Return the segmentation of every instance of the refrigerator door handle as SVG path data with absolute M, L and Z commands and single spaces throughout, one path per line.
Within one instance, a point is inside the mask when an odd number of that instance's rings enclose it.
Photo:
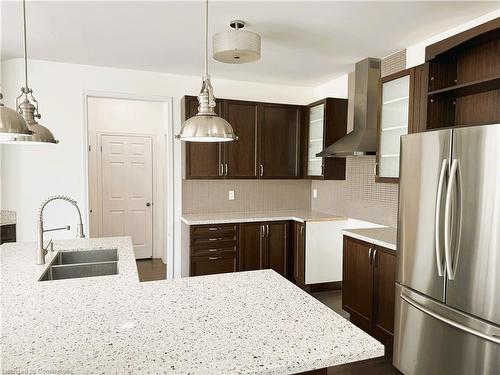
M 451 218 L 452 194 L 453 190 L 458 183 L 457 180 L 457 175 L 459 164 L 459 159 L 453 159 L 450 171 L 450 177 L 446 195 L 444 227 L 444 240 L 446 269 L 449 280 L 454 280 L 459 252 L 461 225 L 461 203 L 460 205 L 461 196 L 460 187 L 457 188 L 459 199 L 458 209 L 459 213 L 459 223 L 458 228 L 452 228 Z M 452 258 L 451 249 L 452 234 L 457 234 L 457 238 L 455 242 L 457 249 L 454 259 Z
M 440 229 L 441 211 L 441 203 L 444 181 L 448 164 L 448 160 L 444 159 L 442 163 L 438 185 L 436 201 L 435 214 L 435 250 L 437 270 L 439 276 L 442 277 L 444 273 L 442 258 L 441 245 L 441 233 Z
M 400 298 L 415 308 L 432 317 L 456 328 L 489 341 L 500 345 L 500 338 L 495 335 L 489 335 L 477 330 L 445 317 L 431 310 L 410 298 L 403 293 L 401 293 Z

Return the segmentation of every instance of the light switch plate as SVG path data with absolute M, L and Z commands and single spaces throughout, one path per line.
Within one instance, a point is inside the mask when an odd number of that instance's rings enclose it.
M 235 198 L 235 194 L 234 190 L 229 190 L 228 197 L 229 200 L 234 200 Z
M 313 198 L 317 198 L 318 194 L 317 193 L 317 189 L 313 189 Z

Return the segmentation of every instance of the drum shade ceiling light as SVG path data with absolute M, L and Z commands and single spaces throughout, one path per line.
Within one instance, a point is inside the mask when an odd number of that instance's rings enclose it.
M 21 93 L 16 99 L 17 118 L 11 112 L 16 112 L 6 107 L 0 106 L 1 120 L 0 143 L 21 144 L 29 144 L 58 143 L 49 129 L 37 123 L 36 118 L 42 118 L 38 111 L 38 103 L 33 96 L 33 91 L 28 85 L 27 50 L 26 13 L 26 7 L 25 0 L 22 3 L 23 9 L 23 24 L 24 62 L 25 84 L 21 89 Z M 4 128 L 17 129 L 22 131 L 4 131 Z M 4 112 L 6 121 L 10 119 L 10 123 L 4 122 Z
M 208 71 L 208 0 L 205 1 L 205 68 L 202 86 L 198 99 L 199 105 L 197 114 L 184 122 L 181 128 L 180 134 L 175 136 L 182 141 L 193 142 L 223 142 L 237 140 L 238 138 L 235 134 L 230 124 L 225 120 L 217 116 L 215 109 L 216 103 Z
M 238 64 L 253 62 L 259 60 L 261 56 L 261 40 L 260 35 L 241 29 L 245 26 L 245 22 L 240 20 L 235 20 L 230 22 L 230 26 L 234 29 L 218 33 L 213 36 L 213 56 L 215 60 L 225 63 Z

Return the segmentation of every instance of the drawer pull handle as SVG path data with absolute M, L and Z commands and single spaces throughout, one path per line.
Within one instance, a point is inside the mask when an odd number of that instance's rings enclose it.
M 217 260 L 222 258 L 220 257 L 210 257 L 207 259 L 212 260 Z
M 207 240 L 212 241 L 216 241 L 220 239 L 216 238 L 210 238 Z
M 208 249 L 209 252 L 216 252 L 220 249 L 213 248 L 215 249 Z
M 216 231 L 220 229 L 218 228 L 213 228 L 211 227 L 207 229 L 210 231 Z

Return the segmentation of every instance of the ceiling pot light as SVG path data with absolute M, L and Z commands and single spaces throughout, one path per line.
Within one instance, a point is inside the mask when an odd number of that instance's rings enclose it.
M 0 143 L 21 144 L 28 143 L 33 144 L 58 143 L 49 129 L 37 123 L 36 118 L 42 118 L 38 111 L 38 103 L 34 97 L 32 89 L 28 85 L 27 51 L 26 13 L 26 7 L 25 0 L 23 0 L 23 25 L 24 59 L 25 84 L 21 89 L 21 93 L 16 99 L 16 107 L 17 111 L 26 124 L 27 132 L 18 134 L 14 134 L 10 137 L 6 137 L 0 138 Z
M 253 62 L 259 60 L 261 56 L 261 40 L 260 35 L 241 29 L 245 26 L 245 22 L 240 20 L 235 20 L 230 22 L 230 25 L 234 30 L 229 30 L 218 33 L 213 36 L 213 56 L 215 60 L 225 63 L 238 64 Z
M 193 142 L 223 142 L 237 140 L 238 138 L 235 134 L 230 124 L 225 120 L 217 116 L 215 110 L 216 102 L 213 94 L 213 90 L 208 72 L 208 0 L 206 0 L 205 7 L 205 68 L 202 86 L 198 99 L 199 105 L 197 114 L 184 122 L 181 128 L 180 134 L 175 137 L 182 141 Z

